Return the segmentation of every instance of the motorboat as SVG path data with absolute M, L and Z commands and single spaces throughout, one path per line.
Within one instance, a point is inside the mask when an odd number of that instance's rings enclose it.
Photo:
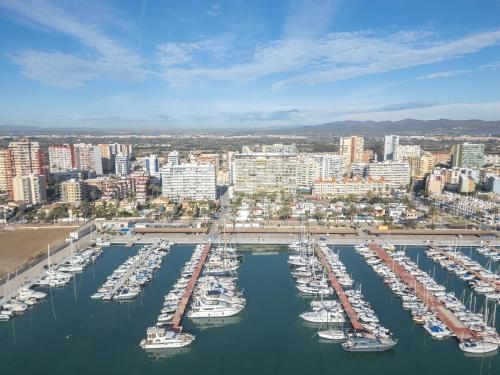
M 147 329 L 147 334 L 146 339 L 141 340 L 140 347 L 144 349 L 159 349 L 178 348 L 186 346 L 190 344 L 194 341 L 195 337 L 194 335 L 187 333 L 179 333 L 172 330 L 168 330 L 164 328 L 158 327 L 151 327 Z

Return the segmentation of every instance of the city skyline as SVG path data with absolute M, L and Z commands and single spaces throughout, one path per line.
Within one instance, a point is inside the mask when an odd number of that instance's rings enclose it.
M 397 120 L 405 118 L 430 119 L 440 118 L 500 120 L 500 95 L 495 89 L 500 80 L 500 2 L 492 0 L 425 2 L 407 1 L 337 1 L 239 2 L 206 2 L 194 1 L 165 5 L 152 1 L 118 2 L 87 2 L 21 1 L 1 0 L 0 5 L 0 31 L 12 37 L 1 39 L 0 75 L 5 83 L 0 91 L 0 125 L 75 128 L 82 127 L 135 129 L 139 126 L 163 130 L 197 128 L 235 128 L 302 125 L 342 120 Z

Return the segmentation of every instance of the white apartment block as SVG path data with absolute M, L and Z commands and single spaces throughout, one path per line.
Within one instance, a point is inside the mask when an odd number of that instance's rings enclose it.
M 94 171 L 98 175 L 103 175 L 103 167 L 101 153 L 101 149 L 99 146 L 95 146 L 91 144 L 80 143 L 74 145 L 75 167 L 80 170 L 89 170 Z
M 115 158 L 115 174 L 119 176 L 125 177 L 126 176 L 130 173 L 130 163 L 128 154 L 118 153 Z
M 374 163 L 368 164 L 367 169 L 367 176 L 373 179 L 378 180 L 383 178 L 386 183 L 397 186 L 406 186 L 410 184 L 411 180 L 411 168 L 409 163 L 405 162 L 383 162 L 379 163 Z
M 297 157 L 297 187 L 302 188 L 308 188 L 312 187 L 314 181 L 319 179 L 326 180 L 330 180 L 334 178 L 342 178 L 345 171 L 344 164 L 344 159 L 341 155 L 324 153 L 314 154 L 309 153 L 307 154 L 299 154 Z
M 346 179 L 335 179 L 328 181 L 316 181 L 313 185 L 312 195 L 316 199 L 329 199 L 335 197 L 357 196 L 356 197 L 369 195 L 380 196 L 388 195 L 393 187 L 382 178 L 378 179 L 366 178 L 360 178 L 350 179 L 344 178 Z
M 249 152 L 234 155 L 233 180 L 234 178 L 234 191 L 246 194 L 265 193 L 271 194 L 285 192 L 283 193 L 294 194 L 297 188 L 297 155 L 292 153 L 257 153 Z
M 299 154 L 297 157 L 296 175 L 297 187 L 300 188 L 308 188 L 312 187 L 313 182 L 319 178 L 321 173 L 321 167 L 319 161 L 314 154 Z
M 46 193 L 45 176 L 43 175 L 30 174 L 25 176 L 17 176 L 12 179 L 13 191 L 13 199 L 17 201 L 24 201 L 30 204 L 40 204 L 46 200 Z
M 199 200 L 212 200 L 216 199 L 216 176 L 215 167 L 211 165 L 182 164 L 176 165 L 167 165 L 163 167 L 161 171 L 162 181 L 162 194 L 170 199 L 174 202 L 178 202 L 184 199 Z
M 386 135 L 384 141 L 384 161 L 393 160 L 397 160 L 397 150 L 399 146 L 399 143 L 400 137 L 396 135 Z
M 419 158 L 421 155 L 422 150 L 420 145 L 400 145 L 397 147 L 396 154 L 396 158 L 393 160 L 401 161 L 405 161 L 409 159 L 410 158 Z
M 73 146 L 65 144 L 67 145 L 53 145 L 49 146 L 48 150 L 49 158 L 49 169 L 50 173 L 58 173 L 65 172 L 74 168 L 75 166 Z

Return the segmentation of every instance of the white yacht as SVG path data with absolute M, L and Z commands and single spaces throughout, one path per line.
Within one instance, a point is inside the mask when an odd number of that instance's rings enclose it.
M 341 323 L 345 322 L 344 315 L 340 309 L 320 309 L 322 310 L 301 313 L 300 316 L 305 321 L 313 323 L 329 323 L 327 322 L 336 323 Z
M 498 349 L 498 345 L 496 344 L 484 341 L 476 341 L 470 340 L 472 341 L 465 341 L 459 344 L 459 348 L 463 351 L 467 353 L 478 354 L 484 354 L 493 352 L 497 350 Z
M 237 314 L 243 310 L 244 305 L 234 304 L 230 304 L 223 302 L 219 301 L 215 302 L 211 301 L 196 301 L 192 306 L 191 310 L 187 314 L 188 317 L 193 318 L 200 318 L 223 317 L 232 316 Z
M 157 349 L 178 348 L 186 346 L 190 344 L 195 338 L 195 336 L 187 333 L 178 333 L 174 331 L 158 327 L 151 327 L 147 329 L 147 335 L 146 339 L 141 340 L 140 345 L 143 349 Z
M 326 330 L 318 331 L 318 336 L 323 339 L 335 341 L 342 341 L 346 339 L 346 337 L 344 331 L 340 330 L 333 329 L 330 329 Z

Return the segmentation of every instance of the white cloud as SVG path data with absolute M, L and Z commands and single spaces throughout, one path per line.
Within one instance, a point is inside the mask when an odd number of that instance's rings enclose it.
M 206 11 L 207 14 L 211 16 L 218 16 L 222 15 L 222 10 L 221 12 L 220 4 L 212 4 L 209 9 L 209 10 Z
M 63 34 L 76 40 L 89 49 L 89 53 L 82 55 L 74 55 L 57 51 L 47 51 L 27 50 L 12 54 L 14 61 L 21 65 L 24 74 L 30 78 L 39 80 L 44 83 L 57 86 L 70 88 L 82 86 L 91 79 L 102 78 L 120 79 L 125 78 L 140 79 L 145 76 L 145 71 L 140 68 L 141 60 L 138 55 L 125 48 L 101 32 L 93 25 L 89 25 L 81 21 L 64 10 L 47 1 L 22 0 L 1 0 L 0 5 L 17 16 L 34 24 Z
M 466 74 L 473 72 L 473 70 L 452 70 L 448 71 L 445 71 L 433 73 L 417 77 L 416 80 L 426 80 L 440 78 L 444 78 L 456 76 Z
M 412 30 L 388 34 L 371 31 L 332 33 L 323 38 L 310 39 L 302 38 L 289 38 L 274 41 L 255 47 L 248 62 L 231 64 L 218 68 L 213 68 L 203 60 L 190 60 L 196 67 L 177 66 L 173 69 L 165 69 L 164 79 L 171 84 L 183 84 L 195 80 L 246 81 L 286 72 L 290 77 L 277 79 L 273 87 L 278 88 L 290 85 L 307 85 L 338 81 L 370 74 L 379 73 L 439 62 L 456 58 L 479 51 L 487 47 L 498 45 L 500 41 L 500 30 L 486 31 L 465 36 L 451 41 L 438 39 L 436 33 Z

